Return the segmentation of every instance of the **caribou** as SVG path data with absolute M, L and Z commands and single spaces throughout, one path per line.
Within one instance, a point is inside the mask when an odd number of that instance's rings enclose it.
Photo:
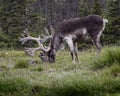
M 40 44 L 38 45 L 42 46 L 36 50 L 42 49 L 43 53 L 40 56 L 42 60 L 50 62 L 55 62 L 56 56 L 57 51 L 60 49 L 64 42 L 66 42 L 69 47 L 72 59 L 72 62 L 75 63 L 76 63 L 76 59 L 78 63 L 79 61 L 80 63 L 78 56 L 78 52 L 77 43 L 83 39 L 85 39 L 87 35 L 89 36 L 96 47 L 97 49 L 97 53 L 99 54 L 101 50 L 102 46 L 100 40 L 101 35 L 105 28 L 105 26 L 108 21 L 109 20 L 105 19 L 98 15 L 90 15 L 85 17 L 79 18 L 77 18 L 65 20 L 60 23 L 57 28 L 56 32 L 50 37 L 48 37 L 52 39 L 51 40 L 50 47 L 49 47 L 45 49 L 45 48 L 40 42 L 40 40 L 38 40 Z M 28 51 L 29 51 L 33 53 L 34 53 L 33 49 L 28 49 Z M 21 41 L 25 41 L 23 40 L 21 39 Z

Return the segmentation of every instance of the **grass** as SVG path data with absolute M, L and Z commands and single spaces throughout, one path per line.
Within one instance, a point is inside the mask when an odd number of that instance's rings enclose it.
M 18 60 L 15 65 L 15 68 L 28 68 L 29 67 L 29 63 L 25 60 L 21 59 L 22 60 Z
M 120 61 L 119 63 L 120 57 L 120 48 L 119 46 L 117 47 L 104 47 L 99 57 L 96 57 L 96 53 L 95 55 L 96 50 L 93 49 L 81 52 L 79 52 L 79 57 L 81 61 L 81 64 L 72 64 L 71 61 L 70 53 L 68 51 L 64 51 L 64 52 L 59 51 L 57 55 L 57 59 L 55 63 L 51 64 L 52 63 L 45 63 L 41 62 L 39 58 L 36 56 L 35 58 L 31 58 L 26 55 L 23 51 L 1 51 L 0 54 L 0 68 L 6 69 L 4 70 L 0 70 L 0 96 L 120 96 Z M 32 60 L 38 63 L 33 64 L 28 64 L 28 60 Z
M 104 51 L 99 58 L 94 61 L 93 62 L 94 66 L 96 69 L 100 69 L 106 67 L 112 66 L 114 64 L 119 64 L 120 66 L 120 48 L 119 47 L 115 47 L 113 48 L 109 48 Z
M 42 67 L 41 66 L 37 66 L 31 69 L 33 71 L 43 71 Z

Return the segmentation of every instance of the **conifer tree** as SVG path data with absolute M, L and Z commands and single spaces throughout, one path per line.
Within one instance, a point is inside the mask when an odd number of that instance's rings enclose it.
M 87 7 L 87 3 L 83 2 L 81 2 L 83 3 L 78 6 L 80 6 L 79 9 L 79 16 L 82 17 L 87 15 L 88 14 Z
M 27 1 L 28 0 L 21 0 L 23 1 L 19 0 L 2 0 L 2 6 L 0 14 L 0 19 L 2 30 L 4 35 L 7 35 L 5 36 L 10 38 L 6 38 L 10 40 L 7 40 L 8 46 L 9 47 L 14 47 L 19 45 L 18 42 L 19 44 L 18 39 L 19 37 L 24 28 L 25 24 L 25 12 Z
M 1 41 L 5 41 L 6 44 L 7 42 L 7 46 L 5 47 L 9 47 L 18 48 L 21 46 L 19 40 L 20 37 L 24 29 L 27 27 L 32 29 L 32 27 L 36 27 L 31 25 L 36 25 L 32 23 L 36 23 L 35 20 L 37 20 L 37 15 L 32 13 L 31 14 L 29 10 L 27 10 L 28 8 L 28 4 L 29 4 L 31 0 L 1 0 L 2 6 L 1 4 L 0 13 L 0 21 L 2 29 L 1 36 L 2 40 L 1 38 L 0 43 Z M 30 24 L 27 23 L 29 22 Z M 2 37 L 7 37 L 5 38 Z
M 110 42 L 108 43 L 115 43 L 119 42 L 120 44 L 120 1 L 118 0 L 111 0 L 108 5 L 109 5 L 108 8 L 108 12 L 107 16 L 109 21 L 108 26 L 106 28 L 106 34 L 108 38 L 106 39 Z
M 93 7 L 91 9 L 91 14 L 95 14 L 100 15 L 102 14 L 102 10 L 99 0 L 95 0 Z

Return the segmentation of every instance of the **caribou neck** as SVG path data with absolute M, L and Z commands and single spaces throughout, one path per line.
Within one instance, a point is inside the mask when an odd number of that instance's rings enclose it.
M 62 40 L 58 34 L 55 34 L 53 37 L 53 39 L 51 43 L 51 49 L 55 49 L 56 53 L 60 48 L 61 43 L 62 45 Z

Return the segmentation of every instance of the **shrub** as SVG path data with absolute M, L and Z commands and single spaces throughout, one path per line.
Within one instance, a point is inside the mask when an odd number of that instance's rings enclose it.
M 8 70 L 7 66 L 3 65 L 0 65 L 0 71 L 7 70 Z
M 29 67 L 29 63 L 27 61 L 23 60 L 20 60 L 16 62 L 15 67 L 16 68 L 28 68 Z
M 76 78 L 72 77 L 68 78 L 70 79 L 65 78 L 65 79 L 53 82 L 46 94 L 48 94 L 45 96 L 109 96 L 109 94 L 119 93 L 120 87 L 120 80 L 116 80 L 109 78 L 92 78 L 86 79 L 88 78 L 84 79 L 82 77 L 82 79 L 75 77 Z
M 0 54 L 0 59 L 2 57 L 6 57 L 6 53 L 3 51 L 1 51 Z
M 30 70 L 37 71 L 43 71 L 43 68 L 41 66 L 37 66 L 36 68 Z
M 27 85 L 28 86 L 26 81 L 24 79 L 18 78 L 0 78 L 0 93 L 1 93 L 5 94 L 1 96 L 7 96 L 7 94 L 13 94 L 16 92 L 17 93 L 21 91 L 25 92 L 24 91 L 27 89 Z M 11 95 L 11 96 L 12 96 L 13 95 Z M 17 96 L 17 95 L 16 94 L 16 96 Z
M 110 75 L 111 76 L 114 78 L 116 78 L 120 76 L 120 66 L 115 64 L 109 68 L 105 68 L 105 70 L 103 70 L 103 74 L 104 72 L 106 76 Z
M 102 53 L 102 54 L 98 59 L 93 61 L 94 67 L 96 69 L 100 69 L 105 67 L 109 67 L 114 64 L 120 64 L 120 51 L 119 47 L 114 48 L 108 49 L 106 51 Z

